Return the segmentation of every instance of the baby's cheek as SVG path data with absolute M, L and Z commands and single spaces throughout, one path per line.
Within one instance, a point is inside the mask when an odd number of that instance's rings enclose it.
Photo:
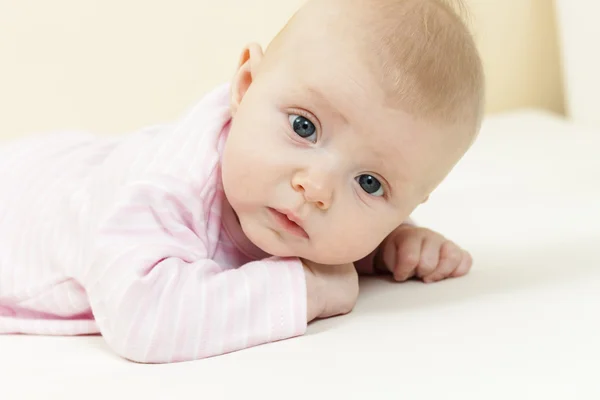
M 251 174 L 248 168 L 246 168 L 239 162 L 243 160 L 236 159 L 238 160 L 234 160 L 223 169 L 223 175 L 222 177 L 225 194 L 233 207 L 239 212 L 241 207 L 244 208 L 252 191 L 252 183 Z
M 335 263 L 342 263 L 351 262 L 355 260 L 363 258 L 372 252 L 380 243 L 377 236 L 369 233 L 369 228 L 353 227 L 354 228 L 347 227 L 330 233 L 328 236 L 330 238 L 326 246 L 323 246 L 323 250 L 336 257 Z
M 354 239 L 355 243 L 354 244 L 353 249 L 355 249 L 355 258 L 362 258 L 369 254 L 373 251 L 380 245 L 383 240 L 379 234 L 375 230 L 370 233 L 366 230 L 361 230 L 358 235 Z

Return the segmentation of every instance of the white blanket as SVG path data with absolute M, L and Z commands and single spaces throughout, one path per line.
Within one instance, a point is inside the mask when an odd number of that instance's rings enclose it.
M 442 232 L 472 252 L 476 264 L 468 277 L 427 285 L 417 282 L 397 284 L 371 278 L 362 280 L 360 301 L 351 315 L 313 323 L 306 336 L 211 359 L 188 363 L 156 366 L 132 364 L 113 355 L 100 337 L 60 338 L 16 336 L 0 336 L 0 399 L 38 399 L 188 399 L 250 398 L 283 399 L 600 399 L 600 235 L 600 133 L 579 128 L 551 115 L 536 111 L 524 111 L 488 118 L 478 142 L 426 204 L 413 214 L 417 222 Z

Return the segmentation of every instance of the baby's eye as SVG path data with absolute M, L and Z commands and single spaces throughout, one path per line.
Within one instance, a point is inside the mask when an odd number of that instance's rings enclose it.
M 306 118 L 302 116 L 291 114 L 289 116 L 289 120 L 295 133 L 301 137 L 310 141 L 314 143 L 316 142 L 316 127 L 311 121 Z M 314 135 L 314 139 L 310 137 Z
M 356 178 L 359 184 L 364 191 L 371 195 L 380 197 L 384 195 L 383 187 L 379 180 L 371 175 L 363 174 Z

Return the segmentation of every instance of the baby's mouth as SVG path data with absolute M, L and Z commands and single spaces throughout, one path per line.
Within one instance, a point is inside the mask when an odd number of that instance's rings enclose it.
M 288 232 L 296 236 L 308 239 L 309 236 L 302 226 L 298 223 L 299 219 L 292 215 L 270 207 L 268 209 L 270 213 L 273 217 L 278 225 L 283 228 Z

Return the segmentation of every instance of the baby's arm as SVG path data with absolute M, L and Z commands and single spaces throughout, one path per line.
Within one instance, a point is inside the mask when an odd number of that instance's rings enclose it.
M 227 269 L 212 261 L 207 238 L 196 232 L 207 232 L 206 225 L 219 221 L 205 221 L 200 197 L 187 184 L 168 179 L 163 181 L 139 182 L 129 185 L 127 192 L 120 196 L 117 207 L 103 221 L 95 238 L 92 264 L 82 280 L 88 295 L 97 324 L 108 345 L 119 355 L 136 362 L 159 363 L 200 359 L 303 334 L 308 320 L 321 316 L 326 288 L 318 274 L 305 275 L 305 266 L 296 258 L 271 258 L 247 264 L 237 269 Z M 307 290 L 310 295 L 307 305 Z

